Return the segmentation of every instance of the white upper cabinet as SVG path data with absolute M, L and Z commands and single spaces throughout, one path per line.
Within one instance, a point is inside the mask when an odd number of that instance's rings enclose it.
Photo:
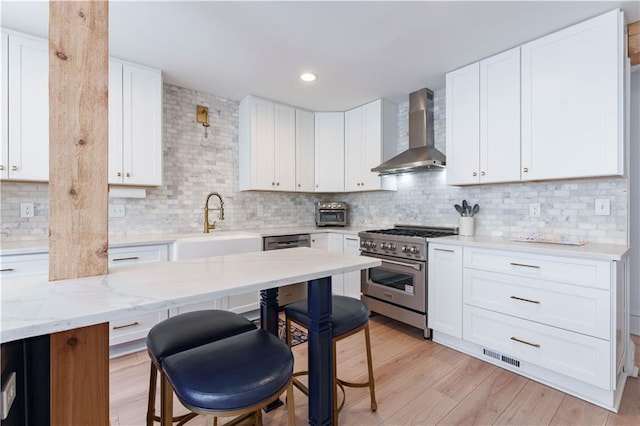
M 240 190 L 269 190 L 294 191 L 295 186 L 296 142 L 296 114 L 294 108 L 276 103 L 260 98 L 249 96 L 242 101 L 240 107 L 239 151 L 240 163 Z
M 489 183 L 517 181 L 520 177 L 520 48 L 516 48 L 487 59 L 480 61 L 480 156 L 479 183 Z
M 0 32 L 1 39 L 0 54 L 0 97 L 1 101 L 0 108 L 0 179 L 8 179 L 8 164 L 8 41 L 9 37 L 7 33 Z
M 286 191 L 295 191 L 296 169 L 296 115 L 295 108 L 279 104 L 276 104 L 274 108 L 275 117 L 274 128 L 275 135 L 274 144 L 274 178 L 277 190 Z
M 116 60 L 110 58 L 109 63 L 109 175 L 108 182 L 112 184 L 153 186 L 162 185 L 162 77 L 160 71 Z
M 621 175 L 623 171 L 622 93 L 624 46 L 624 18 L 618 9 L 526 44 L 522 46 L 522 180 L 572 178 L 594 176 Z
M 48 85 L 49 75 L 48 42 L 42 39 L 12 33 L 3 35 L 3 47 L 8 45 L 8 49 L 2 49 L 8 54 L 6 66 L 7 72 L 8 81 L 2 83 L 8 88 L 8 100 L 3 99 L 3 110 L 8 111 L 8 117 L 3 117 L 3 129 L 8 127 L 8 134 L 3 134 L 2 143 L 2 177 L 15 180 L 36 181 L 48 181 L 49 159 L 49 96 Z M 5 118 L 8 124 L 4 126 Z
M 377 173 L 372 173 L 371 169 L 377 166 L 387 159 L 394 155 L 397 148 L 397 106 L 391 102 L 383 100 L 377 100 L 345 112 L 345 191 L 365 191 L 387 189 L 396 189 L 396 180 L 394 176 L 379 177 Z
M 296 147 L 295 151 L 296 161 L 296 191 L 314 192 L 315 188 L 315 166 L 314 153 L 315 149 L 314 142 L 314 134 L 315 120 L 313 112 L 296 109 L 295 113 L 296 115 Z
M 520 49 L 516 48 L 447 74 L 446 80 L 447 90 L 447 184 L 454 185 L 517 181 L 520 177 Z
M 479 63 L 476 63 L 446 74 L 446 149 L 447 167 L 446 172 L 448 185 L 458 185 L 478 182 L 478 175 L 480 155 L 480 112 Z
M 341 192 L 345 191 L 344 156 L 344 118 L 345 114 L 342 112 L 321 112 L 315 114 L 315 192 Z

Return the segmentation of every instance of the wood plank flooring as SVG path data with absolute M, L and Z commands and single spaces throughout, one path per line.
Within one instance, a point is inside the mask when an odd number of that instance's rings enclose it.
M 628 378 L 619 414 L 614 413 L 518 375 L 424 339 L 419 330 L 375 314 L 370 321 L 378 410 L 372 413 L 367 389 L 346 388 L 347 401 L 339 419 L 342 425 L 483 425 L 640 425 L 640 379 Z M 111 425 L 116 426 L 136 426 L 145 424 L 149 361 L 145 351 L 111 360 Z M 362 380 L 366 374 L 366 362 L 363 333 L 359 333 L 338 343 L 338 373 L 341 378 L 354 381 Z M 307 423 L 307 401 L 303 394 L 296 390 L 295 397 L 296 424 L 303 425 Z M 264 425 L 287 425 L 286 411 L 284 407 L 263 415 Z M 296 370 L 305 369 L 307 344 L 293 348 L 296 359 Z M 204 425 L 206 420 L 202 417 L 189 421 L 189 425 Z M 187 412 L 176 399 L 175 412 Z M 636 364 L 640 364 L 640 349 L 636 354 Z M 640 337 L 634 335 L 634 340 L 640 345 Z

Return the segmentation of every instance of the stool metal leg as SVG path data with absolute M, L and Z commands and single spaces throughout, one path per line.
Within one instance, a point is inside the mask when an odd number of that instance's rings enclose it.
M 157 368 L 153 362 L 151 362 L 150 373 L 149 389 L 148 396 L 148 404 L 146 422 L 146 426 L 153 426 L 155 413 L 155 403 L 157 380 Z
M 162 374 L 161 377 L 161 426 L 172 426 L 173 422 L 173 388 L 164 374 Z
M 367 356 L 368 372 L 368 381 L 370 390 L 371 408 L 372 412 L 377 410 L 377 404 L 375 396 L 375 385 L 374 381 L 372 361 L 371 344 L 370 337 L 369 324 L 367 323 L 364 330 L 365 332 L 365 340 Z

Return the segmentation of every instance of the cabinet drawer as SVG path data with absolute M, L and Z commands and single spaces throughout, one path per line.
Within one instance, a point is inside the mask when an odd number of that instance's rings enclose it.
M 279 288 L 278 297 L 279 306 L 283 306 L 300 301 L 307 298 L 307 283 L 298 283 L 296 284 L 287 285 Z
M 165 310 L 157 312 L 152 312 L 125 318 L 115 321 L 109 322 L 110 330 L 110 346 L 115 345 L 135 340 L 146 338 L 149 331 L 154 325 L 168 317 L 168 311 Z
M 605 290 L 586 288 L 547 281 L 468 269 L 464 277 L 464 303 L 486 309 L 589 335 L 610 340 L 610 293 Z
M 611 358 L 610 343 L 607 341 L 560 329 L 465 305 L 463 309 L 463 331 L 464 339 L 521 361 L 525 361 L 576 379 L 608 390 L 612 389 Z
M 464 267 L 489 271 L 566 283 L 609 290 L 611 278 L 611 267 L 610 262 L 571 258 L 556 257 L 523 253 L 517 253 L 495 250 L 473 249 L 464 248 Z
M 35 253 L 31 254 L 9 255 L 0 256 L 0 277 L 4 279 L 9 278 L 27 275 L 44 273 L 48 273 L 48 253 Z
M 153 245 L 109 248 L 108 259 L 109 257 L 109 266 L 110 268 L 135 264 L 154 262 L 165 262 L 169 260 L 169 254 L 168 245 L 164 244 Z

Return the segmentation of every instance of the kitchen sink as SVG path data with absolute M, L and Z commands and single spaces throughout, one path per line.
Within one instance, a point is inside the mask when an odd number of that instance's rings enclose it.
M 184 260 L 204 257 L 215 256 L 262 251 L 262 238 L 259 234 L 243 231 L 215 231 L 208 234 L 204 234 L 197 236 L 177 239 L 173 247 L 173 253 L 172 260 Z

